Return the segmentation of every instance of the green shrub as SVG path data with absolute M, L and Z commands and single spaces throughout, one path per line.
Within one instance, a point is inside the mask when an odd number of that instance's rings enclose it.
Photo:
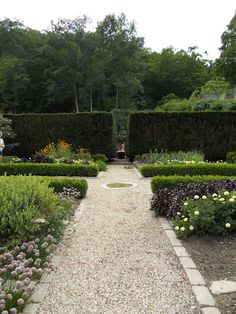
M 58 209 L 58 198 L 54 193 L 52 188 L 49 188 L 47 182 L 40 181 L 39 178 L 22 176 L 10 177 L 2 176 L 0 179 L 1 190 L 0 191 L 0 235 L 1 241 L 12 239 L 19 241 L 23 241 L 30 238 L 28 237 L 39 229 L 39 224 L 34 221 L 37 219 L 45 219 L 48 223 L 56 217 Z
M 228 152 L 226 155 L 226 160 L 228 163 L 232 163 L 235 164 L 236 162 L 236 151 L 232 151 L 234 152 Z
M 175 228 L 175 230 L 179 238 L 185 238 L 191 234 L 195 233 L 198 234 L 203 234 L 205 233 L 217 235 L 226 235 L 236 230 L 236 191 L 231 192 L 222 190 L 217 193 L 203 195 L 200 199 L 199 195 L 195 195 L 193 199 L 188 199 L 183 202 L 180 212 L 177 212 L 176 218 L 173 221 Z
M 53 188 L 56 193 L 61 193 L 63 190 L 63 188 L 75 188 L 80 192 L 81 196 L 81 198 L 84 198 L 87 192 L 88 186 L 87 181 L 84 179 L 79 179 L 61 178 L 52 179 L 50 178 L 45 179 L 49 181 L 48 185 Z
M 98 160 L 106 162 L 108 161 L 108 157 L 107 159 L 106 155 L 99 153 L 92 155 L 92 159 L 95 161 L 99 161 Z
M 230 178 L 227 176 L 156 176 L 151 179 L 151 187 L 153 192 L 154 192 L 158 189 L 168 188 L 173 187 L 173 188 L 180 183 L 186 184 L 191 183 L 202 183 L 207 182 L 224 180 Z
M 146 177 L 150 177 L 159 175 L 160 176 L 166 176 L 177 175 L 181 176 L 188 175 L 192 176 L 203 175 L 209 175 L 232 176 L 236 176 L 236 165 L 234 164 L 211 163 L 206 163 L 204 164 L 182 164 L 160 165 L 145 165 L 141 167 L 141 171 L 142 175 Z
M 28 157 L 38 151 L 49 143 L 61 140 L 71 143 L 73 148 L 76 149 L 80 146 L 89 150 L 93 154 L 98 153 L 102 153 L 109 157 L 113 157 L 113 113 L 103 112 L 95 113 L 81 113 L 39 114 L 9 114 L 4 116 L 12 120 L 12 127 L 16 135 L 14 142 L 21 144 L 11 150 L 11 155 L 16 155 L 20 157 Z M 6 154 L 10 154 L 9 153 L 6 149 Z
M 96 164 L 100 172 L 101 171 L 105 171 L 107 168 L 107 166 L 105 162 L 100 160 L 97 160 L 95 164 Z
M 219 160 L 224 159 L 227 152 L 236 150 L 236 111 L 226 112 L 141 112 L 131 113 L 129 117 L 128 138 L 128 155 L 132 160 L 136 154 L 137 156 L 150 151 L 159 151 L 163 150 L 170 151 L 191 151 L 195 150 L 203 152 L 208 160 Z
M 41 164 L 33 163 L 0 163 L 0 175 L 4 175 L 5 173 L 8 175 L 15 175 L 24 174 L 28 175 L 28 174 L 44 176 L 97 176 L 98 172 L 98 167 L 95 165 L 73 164 L 47 164 L 39 163 Z

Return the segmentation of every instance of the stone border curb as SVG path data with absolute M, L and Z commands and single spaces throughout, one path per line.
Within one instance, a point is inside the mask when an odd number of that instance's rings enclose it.
M 52 265 L 53 269 L 54 270 L 49 273 L 44 273 L 40 280 L 36 285 L 35 289 L 31 296 L 29 300 L 29 302 L 24 308 L 22 312 L 22 314 L 37 314 L 40 307 L 45 297 L 51 282 L 52 282 L 56 271 L 60 264 L 62 259 L 62 256 L 55 254 L 54 254 L 52 258 Z M 84 210 L 86 206 L 86 201 L 87 197 L 86 197 L 80 201 L 80 203 L 76 209 L 74 215 L 74 221 L 78 222 L 80 220 L 82 213 Z M 63 237 L 60 243 L 64 244 L 63 243 L 66 237 L 66 230 L 72 227 L 69 224 L 66 229 Z
M 192 290 L 199 305 L 203 314 L 219 314 L 221 313 L 218 308 L 215 307 L 215 301 L 212 295 L 209 290 L 205 285 L 205 281 L 200 273 L 196 268 L 196 266 L 192 259 L 188 254 L 181 241 L 177 238 L 175 233 L 171 225 L 165 217 L 159 217 L 158 219 L 167 236 L 170 241 L 173 248 L 180 261 L 181 265 L 182 265 L 191 285 Z

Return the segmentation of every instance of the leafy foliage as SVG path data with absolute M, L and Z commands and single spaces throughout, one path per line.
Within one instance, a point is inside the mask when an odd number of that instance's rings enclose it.
M 57 194 L 63 192 L 63 188 L 75 188 L 80 192 L 80 196 L 81 198 L 85 197 L 88 187 L 87 181 L 83 179 L 77 179 L 61 178 L 51 179 L 53 178 L 48 178 L 46 179 L 50 188 L 51 186 Z
M 216 65 L 215 63 L 216 71 L 219 75 L 223 76 L 232 84 L 236 84 L 236 58 L 235 60 L 236 52 L 236 12 L 227 27 L 227 30 L 222 34 L 221 39 L 222 44 L 220 49 L 221 53 L 220 58 L 216 60 Z
M 168 164 L 189 163 L 196 163 L 203 162 L 204 160 L 204 154 L 200 152 L 196 151 L 185 152 L 181 151 L 177 152 L 169 152 L 165 151 L 159 152 L 154 151 L 156 152 L 145 153 L 147 154 L 142 154 L 142 156 L 138 156 L 138 159 L 140 163 L 149 164 Z
M 47 183 L 40 182 L 38 178 L 21 176 L 17 177 L 8 177 L 4 176 L 0 178 L 1 189 L 0 194 L 0 206 L 1 210 L 0 215 L 0 232 L 1 238 L 8 239 L 15 239 L 18 241 L 22 241 L 28 239 L 30 235 L 38 231 L 39 225 L 34 221 L 38 219 L 44 219 L 47 221 L 53 220 L 58 210 L 58 200 L 52 189 L 48 187 Z
M 196 194 L 200 197 L 209 193 L 211 194 L 216 193 L 221 189 L 225 189 L 229 191 L 232 191 L 236 189 L 236 184 L 235 180 L 230 180 L 226 178 L 215 177 L 197 177 L 199 178 L 193 177 L 186 178 L 184 177 L 176 177 L 176 181 L 175 178 L 171 183 L 171 179 L 169 179 L 169 185 L 168 182 L 162 182 L 166 184 L 157 186 L 157 187 L 151 201 L 151 210 L 155 211 L 155 216 L 165 216 L 169 218 L 175 217 L 177 213 L 181 210 L 181 208 L 183 201 L 189 198 L 193 198 Z
M 236 230 L 236 207 L 235 203 L 236 197 L 236 191 L 231 192 L 224 190 L 220 190 L 216 193 L 203 195 L 201 198 L 196 194 L 193 199 L 189 198 L 182 203 L 180 213 L 179 211 L 173 221 L 178 238 L 185 238 L 191 234 L 201 234 L 226 235 Z

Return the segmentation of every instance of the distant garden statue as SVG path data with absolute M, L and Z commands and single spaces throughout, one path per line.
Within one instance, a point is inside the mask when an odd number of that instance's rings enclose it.
M 125 144 L 123 144 L 125 143 L 121 144 L 121 146 L 119 150 L 117 150 L 116 154 L 118 159 L 125 159 L 126 155 L 125 150 Z

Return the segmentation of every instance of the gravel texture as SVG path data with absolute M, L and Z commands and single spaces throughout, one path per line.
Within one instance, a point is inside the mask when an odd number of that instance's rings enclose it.
M 187 278 L 160 224 L 149 209 L 151 194 L 150 183 L 149 179 L 139 179 L 133 169 L 125 169 L 124 166 L 112 165 L 98 179 L 88 179 L 89 187 L 87 198 L 81 203 L 81 213 L 79 221 L 75 218 L 68 227 L 67 233 L 60 251 L 62 258 L 61 263 L 50 285 L 45 299 L 39 310 L 39 314 L 91 314 L 95 313 L 102 314 L 138 314 L 146 313 L 175 314 L 179 313 L 184 314 L 200 313 Z M 137 188 L 116 190 L 102 188 L 101 184 L 111 182 L 132 182 L 138 184 Z

